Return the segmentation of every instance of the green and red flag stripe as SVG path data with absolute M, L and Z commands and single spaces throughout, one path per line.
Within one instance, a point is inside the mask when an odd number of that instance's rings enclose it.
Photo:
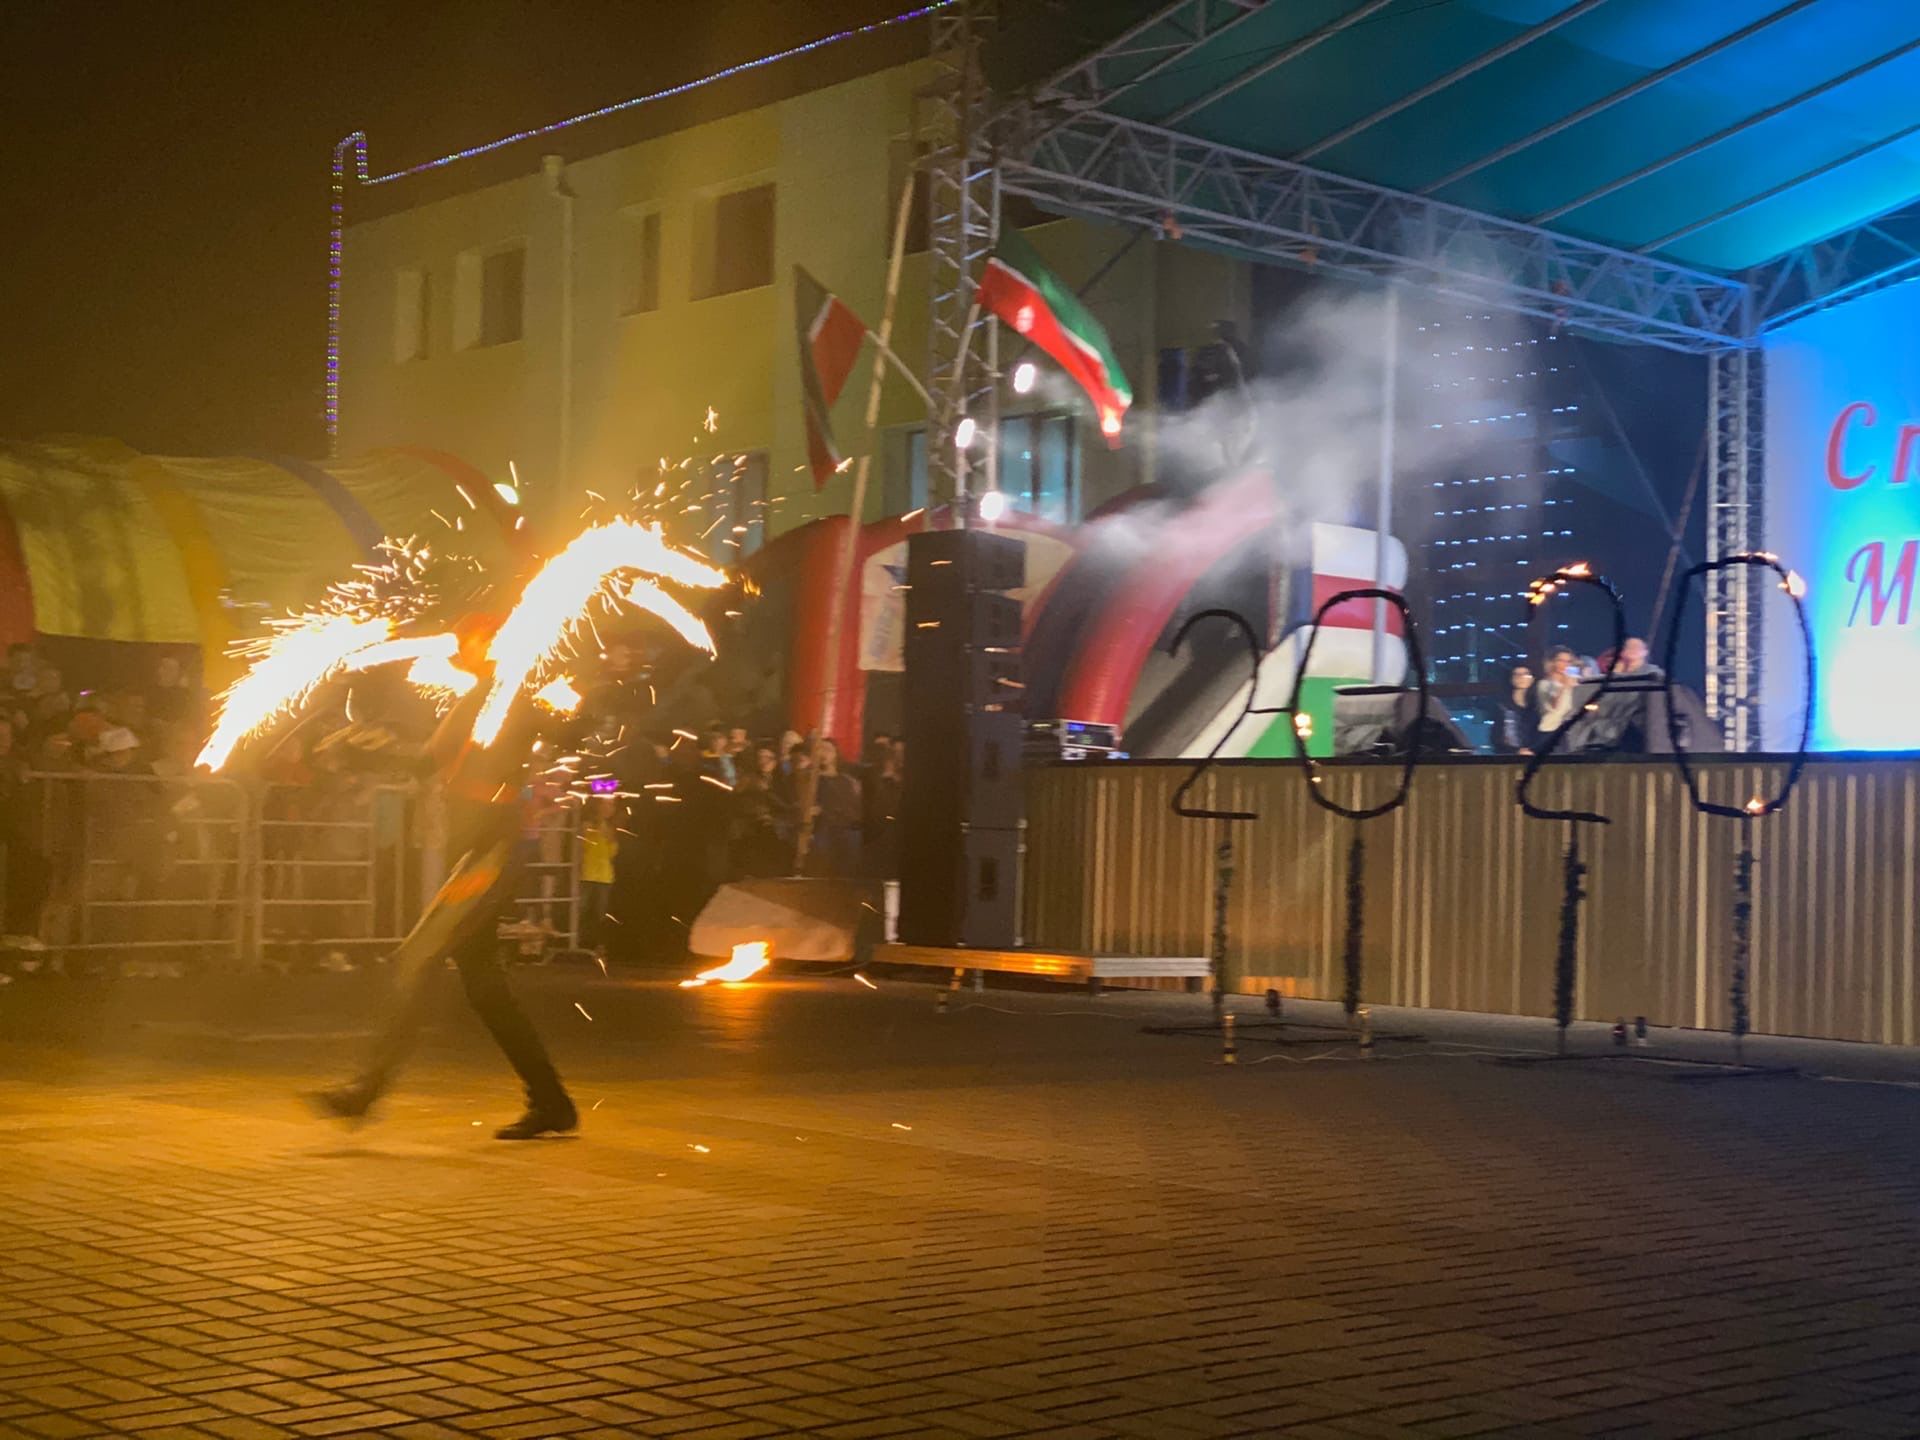
M 808 458 L 816 489 L 821 488 L 844 463 L 832 437 L 830 410 L 841 392 L 869 332 L 867 327 L 841 299 L 829 292 L 802 268 L 795 266 L 794 286 Z
M 1084 389 L 1092 402 L 1110 446 L 1117 446 L 1122 417 L 1132 401 L 1132 392 L 1103 327 L 1067 285 L 1046 266 L 1018 230 L 1004 230 L 978 286 L 977 301 L 1054 360 Z

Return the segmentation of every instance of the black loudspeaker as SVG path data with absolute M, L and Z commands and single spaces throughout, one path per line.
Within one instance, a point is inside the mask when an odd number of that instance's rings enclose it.
M 1015 944 L 1023 793 L 1019 770 L 1024 738 L 1019 657 L 1021 606 L 1003 592 L 1024 584 L 1024 545 L 987 530 L 927 532 L 909 537 L 906 617 L 904 734 L 907 759 L 901 826 L 900 939 L 907 944 L 942 947 L 1006 948 Z
M 1016 926 L 1021 830 L 963 828 L 955 837 L 934 843 L 932 835 L 909 824 L 904 834 L 901 855 L 902 879 L 899 933 L 902 943 L 928 946 L 1003 949 L 1013 945 Z
M 990 531 L 975 529 L 920 532 L 909 537 L 907 583 L 920 591 L 955 589 L 978 593 L 1009 591 L 1021 588 L 1025 582 L 1025 546 L 1021 541 Z
M 958 726 L 949 728 L 944 715 L 936 717 L 942 726 L 933 743 L 952 759 L 939 783 L 927 783 L 915 792 L 909 779 L 905 802 L 909 828 L 923 818 L 944 844 L 963 828 L 1017 829 L 1024 817 L 1021 765 L 1026 742 L 1022 717 L 1010 712 L 976 712 L 963 715 Z M 914 735 L 911 719 L 907 731 L 909 764 L 914 752 Z

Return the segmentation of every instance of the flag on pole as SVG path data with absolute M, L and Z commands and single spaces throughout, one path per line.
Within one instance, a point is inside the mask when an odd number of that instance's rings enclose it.
M 1092 402 L 1110 447 L 1117 447 L 1122 418 L 1132 399 L 1132 392 L 1103 327 L 1067 285 L 1049 269 L 1017 230 L 1005 229 L 979 283 L 977 301 L 1052 358 L 1084 389 Z
M 794 274 L 798 336 L 808 458 L 816 489 L 822 488 L 843 462 L 831 432 L 830 411 L 850 374 L 869 329 L 843 301 L 823 288 L 808 272 L 796 265 Z

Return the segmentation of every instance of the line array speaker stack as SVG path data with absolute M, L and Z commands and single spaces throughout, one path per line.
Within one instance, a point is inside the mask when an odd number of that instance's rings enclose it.
M 1011 537 L 978 529 L 919 532 L 908 540 L 904 729 L 907 751 L 901 842 L 900 940 L 909 945 L 1008 949 L 1016 943 L 1019 851 L 1024 799 L 1019 770 L 1024 734 L 1020 708 L 1021 605 L 1009 592 L 1024 585 L 1025 546 Z

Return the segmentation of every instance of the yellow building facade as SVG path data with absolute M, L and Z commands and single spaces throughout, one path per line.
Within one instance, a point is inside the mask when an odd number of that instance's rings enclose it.
M 916 92 L 931 78 L 925 64 L 904 64 L 629 144 L 594 151 L 596 120 L 569 131 L 570 156 L 543 155 L 537 140 L 512 147 L 480 166 L 464 160 L 434 174 L 430 189 L 409 177 L 379 191 L 386 213 L 356 220 L 351 191 L 341 279 L 339 451 L 346 455 L 398 443 L 445 449 L 501 480 L 513 465 L 536 523 L 570 519 L 591 491 L 612 497 L 689 456 L 724 467 L 749 547 L 814 518 L 847 512 L 852 475 L 843 473 L 818 492 L 806 470 L 791 276 L 798 263 L 875 327 L 881 319 L 893 212 L 911 161 Z M 1069 284 L 1080 286 L 1106 267 L 1084 298 L 1108 329 L 1137 396 L 1125 447 L 1109 452 L 1083 399 L 1041 359 L 1041 382 L 1025 397 L 1004 388 L 1003 468 L 1014 503 L 1070 522 L 1150 476 L 1155 378 L 1160 351 L 1208 344 L 1215 320 L 1247 324 L 1252 282 L 1246 264 L 1107 227 L 1065 219 L 1030 227 L 1029 238 Z M 889 377 L 876 433 L 863 428 L 870 346 L 832 417 L 843 454 L 874 453 L 867 517 L 948 498 L 924 493 L 924 405 L 907 385 Z M 922 372 L 927 361 L 928 256 L 919 248 L 905 258 L 894 327 L 894 351 Z M 688 541 L 719 517 L 703 515 L 682 522 Z M 1061 418 L 1018 423 L 1030 411 Z

